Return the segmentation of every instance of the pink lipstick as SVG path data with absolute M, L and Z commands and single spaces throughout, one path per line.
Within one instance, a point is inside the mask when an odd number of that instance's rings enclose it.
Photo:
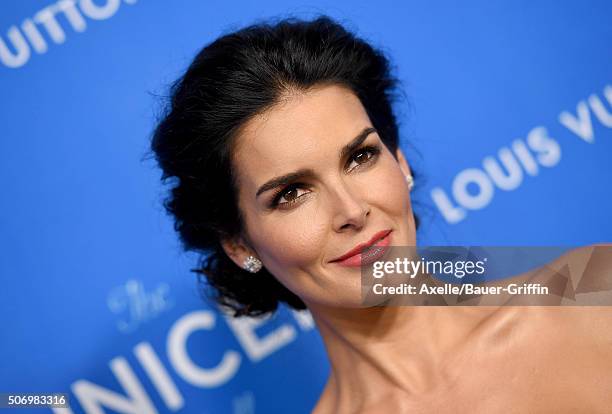
M 375 233 L 371 239 L 364 243 L 359 244 L 341 256 L 331 261 L 332 263 L 336 263 L 343 266 L 356 267 L 372 263 L 384 255 L 386 249 L 385 248 L 390 245 L 391 239 L 389 235 L 392 230 L 388 229 Z

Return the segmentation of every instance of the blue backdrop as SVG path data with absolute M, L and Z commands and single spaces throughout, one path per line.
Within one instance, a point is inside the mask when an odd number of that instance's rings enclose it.
M 407 96 L 398 106 L 404 150 L 419 173 L 415 196 L 423 224 L 418 236 L 419 244 L 536 245 L 586 244 L 611 240 L 612 180 L 612 4 L 604 1 L 530 1 L 461 3 L 450 1 L 298 1 L 238 2 L 137 0 L 19 0 L 0 4 L 0 176 L 3 180 L 0 207 L 0 311 L 1 333 L 0 392 L 69 392 L 72 407 L 56 413 L 308 413 L 318 397 L 329 369 L 320 338 L 307 315 L 284 310 L 269 320 L 228 320 L 200 300 L 192 272 L 196 257 L 181 253 L 170 219 L 161 208 L 160 171 L 144 156 L 166 86 L 181 74 L 199 48 L 221 34 L 266 17 L 331 15 L 390 54 Z

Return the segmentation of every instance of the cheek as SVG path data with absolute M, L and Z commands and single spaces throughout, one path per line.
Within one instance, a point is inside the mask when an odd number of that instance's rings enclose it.
M 304 208 L 297 214 L 286 214 L 282 217 L 278 217 L 267 219 L 257 218 L 255 227 L 250 232 L 250 236 L 259 254 L 269 270 L 279 278 L 284 278 L 301 270 L 305 270 L 319 263 L 324 246 L 326 231 L 326 224 L 322 215 L 317 215 L 315 209 Z
M 393 158 L 386 158 L 383 167 L 379 169 L 375 175 L 371 177 L 372 182 L 369 193 L 372 200 L 376 200 L 376 204 L 388 214 L 398 217 L 404 216 L 411 213 L 410 196 L 405 178 L 403 173 Z

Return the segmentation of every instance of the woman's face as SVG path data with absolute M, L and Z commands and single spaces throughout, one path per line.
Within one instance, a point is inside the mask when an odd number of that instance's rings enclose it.
M 416 245 L 415 225 L 405 175 L 409 173 L 409 168 L 400 150 L 396 159 L 383 144 L 359 99 L 349 89 L 339 86 L 321 86 L 306 92 L 295 92 L 266 112 L 250 120 L 238 134 L 232 161 L 236 172 L 239 206 L 245 221 L 245 235 L 238 241 L 223 243 L 226 252 L 240 267 L 249 253 L 259 258 L 268 271 L 310 307 L 317 304 L 328 306 L 361 307 L 360 267 L 355 265 L 355 260 L 335 261 L 360 244 L 391 231 L 383 241 L 393 246 Z

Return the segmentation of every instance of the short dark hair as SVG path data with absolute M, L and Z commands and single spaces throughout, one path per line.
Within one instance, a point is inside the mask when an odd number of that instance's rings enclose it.
M 254 276 L 236 265 L 224 252 L 220 240 L 240 235 L 244 224 L 237 202 L 237 190 L 231 162 L 231 154 L 237 132 L 248 120 L 270 108 L 289 90 L 306 90 L 322 84 L 335 84 L 347 87 L 356 94 L 388 149 L 394 154 L 398 144 L 398 127 L 392 108 L 397 82 L 391 73 L 388 61 L 384 54 L 328 17 L 323 16 L 312 20 L 286 19 L 278 22 L 253 25 L 223 36 L 204 47 L 196 56 L 184 75 L 171 85 L 169 107 L 153 133 L 151 148 L 162 171 L 162 181 L 173 179 L 174 185 L 164 204 L 166 211 L 174 217 L 174 226 L 185 250 L 195 251 L 201 254 L 197 270 L 205 295 L 213 296 L 217 303 L 234 311 L 234 316 L 257 316 L 276 311 L 280 300 L 295 309 L 306 309 L 302 300 L 282 285 L 264 268 Z

